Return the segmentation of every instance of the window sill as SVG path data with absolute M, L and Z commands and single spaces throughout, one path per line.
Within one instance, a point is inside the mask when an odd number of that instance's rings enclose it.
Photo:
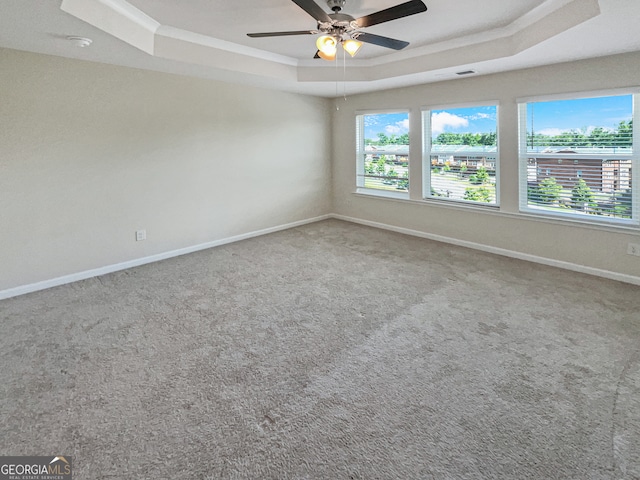
M 456 208 L 461 208 L 466 210 L 473 209 L 488 211 L 494 211 L 499 209 L 499 205 L 493 204 L 488 204 L 474 203 L 461 200 L 444 200 L 436 198 L 428 198 L 420 200 L 410 199 L 408 192 L 400 193 L 374 190 L 372 189 L 358 188 L 353 194 L 358 196 L 378 198 L 394 200 L 416 204 L 438 206 Z
M 551 216 L 545 216 L 534 213 L 521 211 L 516 213 L 500 211 L 500 205 L 490 205 L 472 204 L 464 202 L 447 201 L 432 199 L 415 200 L 409 198 L 408 194 L 400 196 L 381 195 L 378 191 L 360 188 L 351 194 L 365 198 L 372 198 L 435 208 L 441 208 L 454 210 L 467 213 L 471 212 L 502 217 L 557 225 L 562 226 L 570 226 L 601 231 L 640 235 L 640 227 L 636 224 L 615 224 L 595 222 L 588 222 L 572 218 L 559 218 Z M 392 194 L 395 192 L 388 192 Z
M 520 215 L 529 218 L 539 218 L 547 220 L 551 220 L 562 223 L 568 223 L 592 226 L 598 226 L 606 229 L 617 228 L 636 230 L 639 228 L 639 224 L 632 219 L 616 221 L 607 217 L 591 215 L 579 215 L 568 213 L 563 213 L 559 212 L 553 213 L 539 211 L 534 208 L 521 208 Z M 582 218 L 589 218 L 589 220 L 583 220 Z
M 379 189 L 375 189 L 359 187 L 355 193 L 359 195 L 363 195 L 369 197 L 376 197 L 389 199 L 402 200 L 410 200 L 409 193 L 405 191 L 396 191 Z

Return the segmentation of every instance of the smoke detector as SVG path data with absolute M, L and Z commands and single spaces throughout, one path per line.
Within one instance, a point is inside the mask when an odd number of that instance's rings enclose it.
M 92 44 L 92 40 L 88 38 L 76 36 L 68 36 L 67 38 L 74 46 L 83 48 L 88 46 Z

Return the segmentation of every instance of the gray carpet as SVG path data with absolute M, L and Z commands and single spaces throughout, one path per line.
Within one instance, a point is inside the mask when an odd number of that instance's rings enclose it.
M 640 291 L 638 287 L 343 222 L 330 220 L 0 302 L 0 398 L 0 455 L 72 455 L 76 479 L 214 479 L 640 479 Z

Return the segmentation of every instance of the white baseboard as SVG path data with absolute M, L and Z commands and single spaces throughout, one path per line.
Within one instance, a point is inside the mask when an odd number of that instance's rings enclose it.
M 640 285 L 640 277 L 595 268 L 523 253 L 510 250 L 428 233 L 420 231 L 362 219 L 335 214 L 325 215 L 259 230 L 158 254 L 76 273 L 0 291 L 0 300 L 38 291 L 122 270 L 227 244 L 332 218 L 432 240 L 451 244 L 495 254 L 583 273 L 636 285 Z
M 9 298 L 91 278 L 162 260 L 187 254 L 202 250 L 276 232 L 331 218 L 331 214 L 289 223 L 209 242 L 149 256 L 76 273 L 0 291 L 0 300 Z
M 640 285 L 640 277 L 595 268 L 538 256 L 486 245 L 428 233 L 420 231 L 352 217 L 337 214 L 333 214 L 329 217 L 341 220 L 396 232 L 446 243 L 504 256 L 578 272 L 636 285 Z

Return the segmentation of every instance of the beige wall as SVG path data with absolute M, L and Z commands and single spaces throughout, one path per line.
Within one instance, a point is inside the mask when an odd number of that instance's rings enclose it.
M 457 80 L 355 96 L 339 101 L 340 110 L 333 109 L 334 130 L 333 163 L 334 212 L 340 215 L 412 230 L 463 242 L 473 242 L 492 249 L 505 249 L 523 257 L 535 256 L 585 267 L 640 278 L 640 258 L 626 255 L 627 242 L 640 243 L 640 229 L 608 229 L 588 227 L 564 222 L 535 220 L 518 213 L 518 192 L 517 97 L 640 86 L 640 52 L 591 60 Z M 499 121 L 501 168 L 501 208 L 499 212 L 460 207 L 454 208 L 421 201 L 403 202 L 355 195 L 355 114 L 361 110 L 411 109 L 412 140 L 411 145 L 413 161 L 410 174 L 419 183 L 421 142 L 419 115 L 422 106 L 468 103 L 480 101 L 497 101 L 500 107 Z
M 518 213 L 516 97 L 640 85 L 640 53 L 604 58 L 349 97 L 339 101 L 339 111 L 323 99 L 140 70 L 0 49 L 0 293 L 18 287 L 332 213 L 465 242 L 640 278 L 640 257 L 625 255 L 627 242 L 640 243 L 640 230 L 606 229 L 531 219 Z M 413 131 L 419 131 L 419 108 L 431 104 L 463 103 L 496 99 L 500 103 L 501 210 L 497 212 L 371 198 L 355 194 L 355 115 L 358 110 L 411 108 Z M 148 240 L 135 243 L 134 231 L 146 228 Z M 412 135 L 412 150 L 420 152 L 420 135 Z M 411 178 L 419 178 L 419 162 L 413 162 Z
M 0 291 L 327 214 L 331 210 L 329 100 L 166 74 L 0 49 Z M 148 240 L 136 243 L 134 231 L 146 228 Z

